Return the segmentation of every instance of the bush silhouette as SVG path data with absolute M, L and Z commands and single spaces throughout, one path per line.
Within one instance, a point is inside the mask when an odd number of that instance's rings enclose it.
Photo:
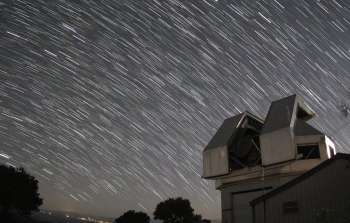
M 9 217 L 9 213 L 14 211 L 21 214 L 28 215 L 33 211 L 39 211 L 38 207 L 42 204 L 42 200 L 39 196 L 38 189 L 38 181 L 32 176 L 25 172 L 24 168 L 16 168 L 0 165 L 0 177 L 1 181 L 0 186 L 0 214 L 2 219 L 5 219 Z
M 196 223 L 201 222 L 201 218 L 202 219 L 200 215 L 195 215 L 194 212 L 193 208 L 192 208 L 189 200 L 179 197 L 175 199 L 171 198 L 158 204 L 154 213 L 154 218 L 157 220 L 161 220 L 165 223 Z
M 130 210 L 128 211 L 114 221 L 116 223 L 148 223 L 150 222 L 150 218 L 146 213 L 140 212 L 135 212 L 134 210 Z

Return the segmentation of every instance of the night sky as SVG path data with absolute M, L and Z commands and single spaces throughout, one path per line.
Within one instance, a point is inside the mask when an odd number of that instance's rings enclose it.
M 129 208 L 152 213 L 157 203 L 170 197 L 181 196 L 190 199 L 196 212 L 208 218 L 220 218 L 220 198 L 212 182 L 201 179 L 202 151 L 224 119 L 246 110 L 265 118 L 271 101 L 296 93 L 303 97 L 307 103 L 319 115 L 310 123 L 337 141 L 337 151 L 350 151 L 350 120 L 343 106 L 350 103 L 350 1 L 344 0 L 183 0 L 1 0 L 0 5 L 0 163 L 23 167 L 40 181 L 40 194 L 44 199 L 43 208 L 117 217 Z

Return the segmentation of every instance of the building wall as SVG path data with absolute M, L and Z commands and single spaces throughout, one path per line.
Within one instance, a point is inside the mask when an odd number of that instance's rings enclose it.
M 329 145 L 327 144 L 331 143 L 330 139 L 329 142 L 326 143 L 327 136 L 308 135 L 306 136 L 296 136 L 295 139 L 295 144 L 297 145 L 318 144 L 320 153 L 320 156 L 321 160 L 326 160 L 331 157 L 329 154 L 328 150 Z M 297 149 L 297 148 L 298 147 L 294 148 Z M 334 143 L 333 146 L 334 148 Z
M 262 152 L 262 165 L 265 166 L 274 164 L 279 163 L 290 160 L 295 159 L 296 154 L 295 153 L 294 133 L 293 133 L 291 128 L 289 127 L 276 130 L 272 132 L 266 133 L 260 135 L 260 144 Z
M 214 148 L 203 152 L 203 177 L 210 177 L 222 175 L 227 174 L 229 171 L 228 156 L 228 151 L 226 146 L 221 146 L 223 147 Z
M 346 210 L 347 207 L 350 212 L 350 162 L 346 160 L 340 159 L 333 162 L 310 177 L 287 189 L 255 205 L 254 209 L 255 213 L 255 223 L 278 223 L 282 222 L 286 223 L 303 222 L 314 223 L 325 222 L 337 222 L 336 217 L 340 217 L 342 212 Z M 296 201 L 298 210 L 292 213 L 285 213 L 283 209 L 283 204 L 290 201 Z M 327 217 L 331 219 L 331 221 L 327 221 Z
M 283 177 L 279 176 L 263 180 L 261 179 L 257 179 L 245 182 L 240 182 L 236 184 L 224 185 L 220 188 L 221 192 L 222 221 L 222 223 L 237 223 L 235 222 L 244 223 L 250 223 L 253 221 L 252 216 L 252 210 L 250 206 L 250 201 L 274 188 L 275 188 L 285 183 L 296 176 L 287 176 Z

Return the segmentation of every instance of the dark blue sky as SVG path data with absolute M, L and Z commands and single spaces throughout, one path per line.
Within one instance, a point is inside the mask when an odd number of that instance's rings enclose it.
M 332 137 L 337 143 L 338 151 L 349 151 L 350 120 L 342 115 L 339 108 L 342 103 L 350 103 L 350 2 L 337 0 L 273 0 L 269 1 L 199 0 L 105 0 L 101 1 L 83 0 L 36 0 L 2 0 L 0 4 L 0 162 L 24 167 L 38 178 L 45 208 L 64 210 L 110 216 L 117 216 L 130 208 L 152 213 L 157 203 L 169 197 L 182 196 L 190 199 L 197 212 L 209 218 L 220 218 L 220 199 L 212 183 L 201 179 L 202 150 L 225 118 L 247 110 L 264 117 L 271 101 L 297 92 L 319 114 L 312 124 Z

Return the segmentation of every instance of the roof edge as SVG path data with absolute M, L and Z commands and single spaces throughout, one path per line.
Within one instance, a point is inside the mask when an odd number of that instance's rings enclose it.
M 265 121 L 265 120 L 259 116 L 254 114 L 249 111 L 244 111 L 246 112 L 242 112 L 247 116 L 249 116 L 262 123 L 263 125 Z
M 342 153 L 337 153 L 335 156 L 321 163 L 320 164 L 301 175 L 282 185 L 263 195 L 254 199 L 250 203 L 251 206 L 255 206 L 256 204 L 273 196 L 274 195 L 279 193 L 289 188 L 310 177 L 329 165 L 329 164 L 333 163 L 334 160 L 340 160 L 338 159 L 349 160 L 350 162 L 350 154 Z

